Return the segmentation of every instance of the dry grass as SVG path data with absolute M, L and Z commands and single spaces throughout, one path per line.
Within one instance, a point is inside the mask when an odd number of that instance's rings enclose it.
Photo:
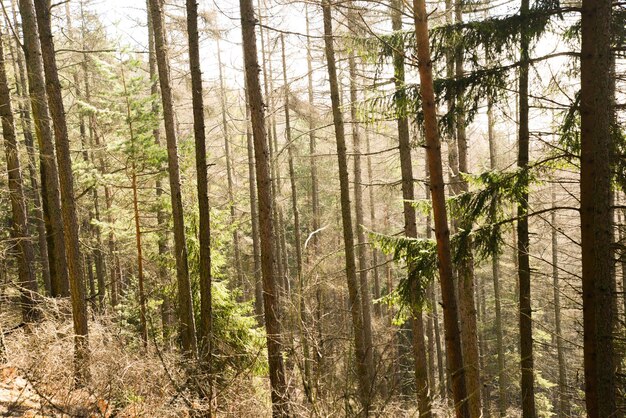
M 187 378 L 178 350 L 166 350 L 151 343 L 146 351 L 137 340 L 124 333 L 111 317 L 105 315 L 91 318 L 89 332 L 91 355 L 91 381 L 83 387 L 75 387 L 73 375 L 73 331 L 68 301 L 47 299 L 42 303 L 43 320 L 38 324 L 13 330 L 5 336 L 7 361 L 2 370 L 9 370 L 27 383 L 27 389 L 36 404 L 40 405 L 39 416 L 114 417 L 183 417 L 197 415 L 208 408 L 208 402 L 198 397 L 195 390 L 199 377 L 194 380 Z M 253 379 L 242 373 L 218 390 L 214 406 L 220 408 L 219 416 L 240 417 L 254 417 L 267 416 L 271 413 L 267 404 L 258 400 L 268 399 L 265 379 Z M 3 329 L 9 329 L 14 325 L 15 314 L 5 305 L 0 313 L 0 323 Z M 26 398 L 22 396 L 22 405 Z

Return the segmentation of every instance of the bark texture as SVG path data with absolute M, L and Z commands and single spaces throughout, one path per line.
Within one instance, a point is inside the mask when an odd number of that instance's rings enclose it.
M 432 64 L 429 47 L 428 36 L 428 17 L 424 0 L 413 0 L 418 65 L 424 120 L 426 146 L 430 176 L 430 185 L 433 209 L 433 216 L 439 264 L 439 276 L 441 285 L 448 367 L 451 378 L 456 416 L 465 418 L 470 417 L 469 410 L 466 400 L 467 396 L 462 348 L 460 338 L 459 319 L 455 292 L 450 243 L 450 233 L 448 224 L 441 154 L 441 144 L 438 131 L 433 83 Z
M 260 68 L 258 63 L 255 27 L 257 23 L 252 0 L 240 0 L 240 7 L 248 104 L 249 104 L 254 144 L 258 202 L 261 260 L 261 267 L 263 280 L 265 320 L 273 413 L 274 417 L 289 417 L 288 396 L 284 368 L 282 334 L 278 306 L 278 295 L 274 270 L 274 223 L 272 217 L 272 207 L 271 184 L 264 106 L 259 77 Z
M 581 228 L 583 307 L 585 390 L 586 413 L 590 418 L 615 416 L 616 412 L 616 397 L 613 331 L 615 320 L 615 281 L 612 271 L 611 244 L 612 240 L 611 185 L 610 161 L 613 118 L 612 114 L 614 93 L 611 80 L 611 0 L 582 0 L 581 87 L 580 108 L 581 122 Z
M 192 302 L 184 224 L 184 217 L 182 203 L 178 150 L 172 93 L 170 82 L 170 72 L 168 58 L 168 50 L 164 27 L 162 5 L 160 0 L 149 0 L 155 44 L 155 49 L 163 109 L 168 159 L 168 169 L 173 221 L 177 283 L 178 287 L 178 315 L 182 345 L 183 350 L 190 356 L 195 356 L 197 352 L 197 344 Z

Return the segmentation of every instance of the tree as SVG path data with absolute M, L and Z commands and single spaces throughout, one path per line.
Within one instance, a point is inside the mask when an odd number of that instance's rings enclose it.
M 67 296 L 69 292 L 68 270 L 65 247 L 63 218 L 57 215 L 61 213 L 61 204 L 59 188 L 59 175 L 55 158 L 54 143 L 49 121 L 49 111 L 47 101 L 43 65 L 41 57 L 41 48 L 38 38 L 38 31 L 34 8 L 32 0 L 19 0 L 19 8 L 22 21 L 22 28 L 24 43 L 23 47 L 28 78 L 28 85 L 36 136 L 39 148 L 43 214 L 46 227 L 49 264 L 52 296 Z
M 615 317 L 615 280 L 612 270 L 613 261 L 610 249 L 612 239 L 611 184 L 611 154 L 613 127 L 613 110 L 614 94 L 611 78 L 611 1 L 606 0 L 596 1 L 582 0 L 581 38 L 581 89 L 580 93 L 581 143 L 580 204 L 582 264 L 585 398 L 587 416 L 592 418 L 613 416 L 617 413 L 616 398 L 613 332 Z
M 336 141 L 339 172 L 341 213 L 346 267 L 346 275 L 349 294 L 349 308 L 351 315 L 354 338 L 357 369 L 357 375 L 359 387 L 358 391 L 363 415 L 368 416 L 371 403 L 372 378 L 371 361 L 372 354 L 366 343 L 361 300 L 362 296 L 357 279 L 354 246 L 354 240 L 350 202 L 344 121 L 340 106 L 340 100 L 333 40 L 331 5 L 330 0 L 324 0 L 322 4 L 324 20 L 325 49 L 330 87 L 330 92 Z
M 9 180 L 9 186 L 13 227 L 12 237 L 16 240 L 18 249 L 16 255 L 18 266 L 23 322 L 30 322 L 38 318 L 38 312 L 36 308 L 37 283 L 34 268 L 34 252 L 30 240 L 26 207 L 26 202 L 23 189 L 23 183 L 13 117 L 9 87 L 6 74 L 3 41 L 0 35 L 0 117 L 2 121 L 2 129 L 4 140 L 7 169 Z
M 199 42 L 197 22 L 198 18 L 198 12 L 196 0 L 186 0 L 190 69 L 191 73 L 194 129 L 199 216 L 200 268 L 200 296 L 201 300 L 200 329 L 200 356 L 210 373 L 211 369 L 211 346 L 212 342 L 211 329 L 212 325 L 211 282 L 211 236 L 210 213 L 208 195 L 207 163 L 202 78 L 199 54 Z M 211 387 L 211 377 L 209 373 L 209 387 Z
M 21 99 L 18 103 L 18 109 L 20 117 L 20 123 L 23 133 L 24 141 L 27 149 L 28 159 L 28 172 L 30 180 L 31 196 L 34 206 L 31 221 L 33 217 L 36 225 L 39 255 L 39 259 L 41 266 L 42 278 L 47 294 L 52 296 L 52 285 L 50 275 L 48 247 L 47 241 L 46 224 L 44 218 L 40 182 L 37 177 L 37 154 L 35 148 L 32 127 L 31 113 L 28 104 L 28 86 L 24 66 L 24 61 L 21 49 L 15 38 L 13 42 L 9 41 L 9 50 L 14 62 L 14 72 L 16 76 L 16 95 Z M 12 1 L 13 17 L 13 24 L 16 32 L 21 33 L 17 17 L 17 8 Z M 7 26 L 9 20 L 7 15 Z
M 432 75 L 432 62 L 430 56 L 428 37 L 428 18 L 424 0 L 413 0 L 416 45 L 424 124 L 426 146 L 428 161 L 435 233 L 437 244 L 439 279 L 441 285 L 448 366 L 451 379 L 456 413 L 457 417 L 470 417 L 466 398 L 467 394 L 466 390 L 463 357 L 460 338 L 459 320 L 455 293 L 450 243 L 450 234 L 448 225 L 441 157 L 441 145 L 438 131 Z
M 274 271 L 274 247 L 272 241 L 274 234 L 274 219 L 272 219 L 272 206 L 271 183 L 263 99 L 260 86 L 255 29 L 257 23 L 252 0 L 240 0 L 240 9 L 247 95 L 250 112 L 254 145 L 257 189 L 262 277 L 268 357 L 273 410 L 273 415 L 277 417 L 286 417 L 290 415 L 289 410 L 287 388 L 283 361 L 282 334 L 279 315 L 278 297 Z
M 298 196 L 294 163 L 295 148 L 291 132 L 290 105 L 289 99 L 290 91 L 287 76 L 287 68 L 285 48 L 284 34 L 281 34 L 282 70 L 283 70 L 285 125 L 288 155 L 289 173 L 292 199 L 292 209 L 294 224 L 294 236 L 296 256 L 296 276 L 298 287 L 298 299 L 297 303 L 298 311 L 298 326 L 299 336 L 301 340 L 303 360 L 303 385 L 308 402 L 313 402 L 312 394 L 311 381 L 310 356 L 308 339 L 304 330 L 307 324 L 306 309 L 303 263 L 300 217 L 298 206 Z
M 404 51 L 395 51 L 393 60 L 394 68 L 394 81 L 396 89 L 396 105 L 400 115 L 397 119 L 398 140 L 401 166 L 403 208 L 404 216 L 404 233 L 407 238 L 417 238 L 417 225 L 415 209 L 413 205 L 415 198 L 413 168 L 411 153 L 409 122 L 405 115 L 406 97 L 404 93 L 405 73 Z M 415 374 L 418 403 L 421 416 L 427 417 L 431 416 L 431 404 L 427 372 L 428 368 L 426 356 L 426 345 L 424 337 L 423 318 L 421 307 L 414 307 L 411 320 L 413 331 L 413 347 L 415 366 Z M 391 4 L 392 29 L 399 32 L 402 28 L 402 1 L 394 0 Z M 406 266 L 410 270 L 413 266 Z
M 75 377 L 78 384 L 82 384 L 90 380 L 89 365 L 89 348 L 87 314 L 83 264 L 79 243 L 79 236 L 71 157 L 70 146 L 60 81 L 57 68 L 50 16 L 51 12 L 47 0 L 35 0 L 35 9 L 39 31 L 48 102 L 54 129 L 57 164 L 59 168 L 59 179 L 61 199 L 61 213 L 63 218 L 65 247 L 67 251 L 67 261 L 74 327 L 75 339 Z
M 160 0 L 149 0 L 150 14 L 154 33 L 155 47 L 165 126 L 168 160 L 168 169 L 173 221 L 176 266 L 178 290 L 178 317 L 183 351 L 190 357 L 195 357 L 197 352 L 197 343 L 188 265 L 181 191 L 176 128 L 174 120 L 174 107 L 170 82 L 170 72 L 167 54 L 167 46 L 163 18 L 163 6 Z
M 481 401 L 480 358 L 478 337 L 477 314 L 475 304 L 474 261 L 472 253 L 472 245 L 471 240 L 468 244 L 467 254 L 456 267 L 458 278 L 459 318 L 463 325 L 463 330 L 461 334 L 469 408 L 471 416 L 481 416 Z M 469 174 L 468 157 L 468 148 L 466 130 L 466 119 L 463 92 L 459 89 L 456 93 L 456 112 L 455 125 L 458 162 L 457 177 L 454 184 L 457 193 L 468 192 L 468 186 L 464 176 Z M 460 42 L 454 52 L 455 74 L 456 79 L 462 79 L 464 75 L 464 60 L 462 44 Z M 455 0 L 455 24 L 463 24 L 463 14 L 462 1 Z M 455 227 L 463 229 L 471 228 L 471 225 L 459 224 Z
M 528 220 L 528 190 L 522 194 L 517 206 L 517 250 L 519 294 L 520 353 L 522 412 L 523 418 L 535 418 L 534 370 L 532 324 L 531 285 Z M 528 90 L 529 50 L 530 36 L 527 30 L 522 30 L 520 37 L 519 99 L 519 122 L 518 155 L 517 164 L 520 169 L 527 170 L 529 159 L 529 111 Z M 529 12 L 529 0 L 521 0 L 520 16 L 525 17 Z M 521 179 L 528 185 L 528 178 Z

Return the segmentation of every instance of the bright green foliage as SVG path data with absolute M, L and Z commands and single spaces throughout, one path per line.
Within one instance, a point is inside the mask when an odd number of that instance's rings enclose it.
M 510 172 L 489 171 L 476 176 L 466 175 L 466 179 L 473 189 L 450 198 L 447 203 L 452 217 L 457 219 L 459 225 L 465 225 L 466 229 L 461 228 L 451 236 L 451 245 L 454 262 L 458 263 L 470 255 L 469 250 L 473 248 L 474 263 L 477 264 L 502 252 L 503 236 L 503 227 L 513 222 L 502 209 L 520 200 L 529 185 L 537 180 L 529 170 L 518 169 Z M 438 264 L 436 242 L 431 239 L 396 237 L 374 234 L 374 238 L 384 253 L 393 254 L 394 261 L 402 261 L 408 268 L 408 276 L 401 279 L 397 289 L 382 300 L 386 303 L 398 305 L 402 308 L 422 309 L 426 304 L 426 290 L 438 273 Z M 418 205 L 425 206 L 428 202 L 420 201 Z
M 120 99 L 118 110 L 120 119 L 125 121 L 125 125 L 120 127 L 118 133 L 118 141 L 111 145 L 112 150 L 120 152 L 126 156 L 129 162 L 133 161 L 135 165 L 135 172 L 140 173 L 147 170 L 157 172 L 164 168 L 166 159 L 165 149 L 156 144 L 153 135 L 154 129 L 158 128 L 159 121 L 151 108 L 155 97 L 148 95 L 150 82 L 143 74 L 139 73 L 141 63 L 136 60 L 130 60 L 120 63 L 124 68 L 124 73 L 119 76 L 116 94 Z M 132 135 L 130 131 L 132 126 Z
M 259 328 L 253 313 L 253 306 L 251 302 L 239 302 L 241 289 L 233 289 L 229 282 L 229 278 L 223 276 L 227 270 L 227 261 L 225 244 L 230 242 L 231 233 L 228 228 L 230 220 L 228 211 L 213 208 L 211 212 L 212 256 L 212 279 L 213 366 L 216 370 L 220 370 L 219 379 L 227 380 L 229 376 L 228 370 L 234 374 L 245 369 L 253 369 L 257 372 L 261 373 L 267 358 L 263 353 L 265 346 L 262 329 Z M 194 301 L 196 320 L 199 321 L 199 265 L 198 214 L 194 212 L 194 216 L 187 216 L 186 231 L 190 277 L 192 282 L 192 293 Z

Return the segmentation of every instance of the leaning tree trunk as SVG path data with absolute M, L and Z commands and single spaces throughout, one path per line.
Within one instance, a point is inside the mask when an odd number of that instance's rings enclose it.
M 23 45 L 28 81 L 29 92 L 36 135 L 39 148 L 43 214 L 47 233 L 47 239 L 50 275 L 52 296 L 67 296 L 69 292 L 68 270 L 65 247 L 63 218 L 58 214 L 61 214 L 61 203 L 59 189 L 59 176 L 55 156 L 53 136 L 49 121 L 49 111 L 47 103 L 43 64 L 41 58 L 41 49 L 38 37 L 37 23 L 32 0 L 19 0 L 19 9 L 22 22 L 24 45 Z
M 581 230 L 585 391 L 586 415 L 591 418 L 613 416 L 617 413 L 613 331 L 615 320 L 615 305 L 614 301 L 615 279 L 612 273 L 613 260 L 611 254 L 612 232 L 613 222 L 611 208 L 611 170 L 610 161 L 613 132 L 613 108 L 614 94 L 611 77 L 611 0 L 582 1 L 581 49 L 581 91 L 580 104 L 581 126 Z
M 372 373 L 368 359 L 367 347 L 363 322 L 361 298 L 359 291 L 359 283 L 357 279 L 354 246 L 354 241 L 350 203 L 345 130 L 341 108 L 333 39 L 331 5 L 329 0 L 324 0 L 322 4 L 324 19 L 325 49 L 327 62 L 334 125 L 337 144 L 337 151 L 339 171 L 340 189 L 341 215 L 343 227 L 343 233 L 347 280 L 349 296 L 349 308 L 351 313 L 356 355 L 358 384 L 359 384 L 358 392 L 363 410 L 363 415 L 367 416 L 371 405 Z
M 0 117 L 2 121 L 2 129 L 4 140 L 12 218 L 12 237 L 17 243 L 18 250 L 16 254 L 18 269 L 22 314 L 24 322 L 30 322 L 37 319 L 36 301 L 37 285 L 34 262 L 34 251 L 30 239 L 28 227 L 28 221 L 24 191 L 12 110 L 11 101 L 5 66 L 3 43 L 0 35 Z
M 455 292 L 450 243 L 450 234 L 448 224 L 441 156 L 441 146 L 437 124 L 432 69 L 428 39 L 428 17 L 424 0 L 413 0 L 418 67 L 420 78 L 420 90 L 422 98 L 422 108 L 424 115 L 424 125 L 426 146 L 430 176 L 430 182 L 439 266 L 439 274 L 442 291 L 442 296 L 448 365 L 452 382 L 452 387 L 457 417 L 469 417 L 469 410 L 466 400 L 467 395 L 465 381 L 465 375 Z
M 264 292 L 265 323 L 267 335 L 267 346 L 273 410 L 273 415 L 279 417 L 289 417 L 288 397 L 283 360 L 282 334 L 280 322 L 277 289 L 273 263 L 275 254 L 273 245 L 274 231 L 274 223 L 272 217 L 272 207 L 271 184 L 263 99 L 260 85 L 255 30 L 256 22 L 254 8 L 251 0 L 240 0 L 240 6 L 246 82 L 248 102 L 250 110 L 253 133 L 256 169 L 260 236 L 261 262 Z
M 87 312 L 85 296 L 84 275 L 81 253 L 79 243 L 79 232 L 73 181 L 71 153 L 61 87 L 58 74 L 55 52 L 51 27 L 51 15 L 48 0 L 35 0 L 35 6 L 42 54 L 49 108 L 54 128 L 57 163 L 59 170 L 59 180 L 61 196 L 61 211 L 64 227 L 64 239 L 67 252 L 67 263 L 74 324 L 75 342 L 75 376 L 78 383 L 85 383 L 90 379 L 89 372 L 89 350 Z
M 167 44 L 164 26 L 162 5 L 160 0 L 149 0 L 155 44 L 155 53 L 157 60 L 167 146 L 168 162 L 168 168 L 172 209 L 176 267 L 178 287 L 178 316 L 183 350 L 193 358 L 197 352 L 197 345 L 189 273 L 185 235 L 184 216 L 182 204 L 178 150 L 172 91 L 170 83 L 170 72 L 167 54 Z

